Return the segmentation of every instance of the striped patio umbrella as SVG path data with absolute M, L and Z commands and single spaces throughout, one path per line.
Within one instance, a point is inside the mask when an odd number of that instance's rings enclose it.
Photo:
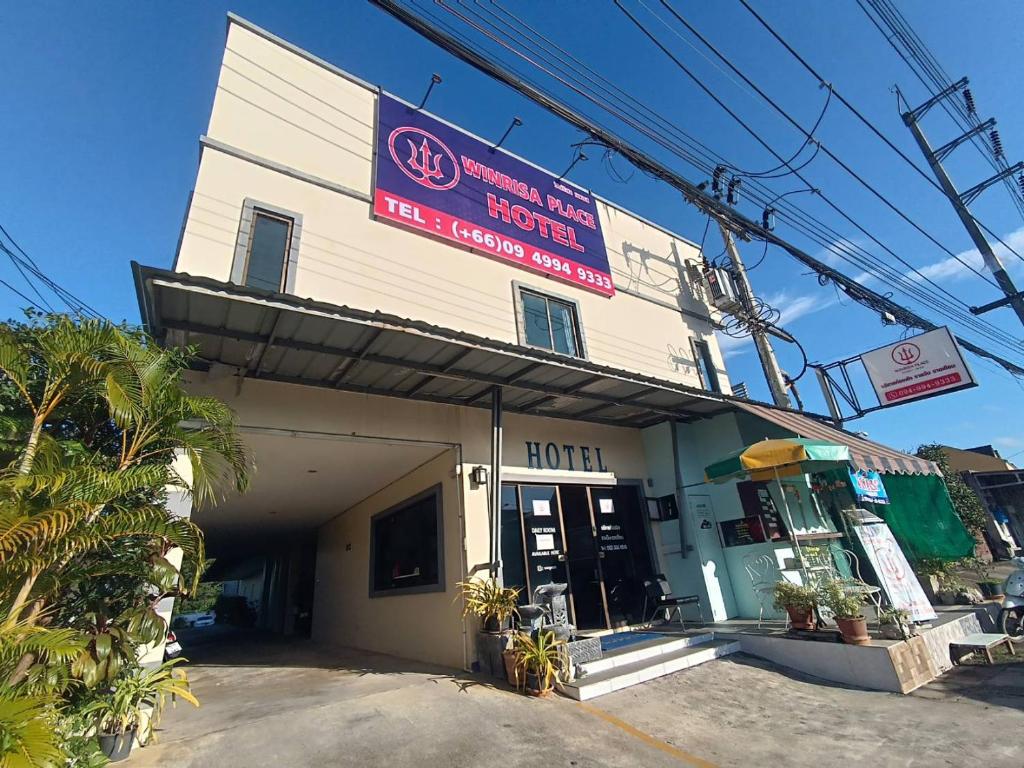
M 719 483 L 742 477 L 748 477 L 753 480 L 770 480 L 830 469 L 850 461 L 850 454 L 847 446 L 824 441 L 800 438 L 769 439 L 750 445 L 705 467 L 705 478 L 707 482 Z

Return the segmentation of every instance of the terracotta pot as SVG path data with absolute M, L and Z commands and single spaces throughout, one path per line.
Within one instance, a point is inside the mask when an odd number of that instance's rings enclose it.
M 786 608 L 791 624 L 794 629 L 810 630 L 816 630 L 816 621 L 813 608 L 805 609 L 788 606 Z
M 531 673 L 527 671 L 525 682 L 526 691 L 528 695 L 538 697 L 545 697 L 550 695 L 552 691 L 550 687 L 543 689 L 541 687 L 541 681 L 539 676 Z
M 867 621 L 865 617 L 850 618 L 836 617 L 836 621 L 842 634 L 843 641 L 848 644 L 863 645 L 867 645 L 871 643 L 871 639 L 867 632 Z
M 509 649 L 502 652 L 507 681 L 514 687 L 520 687 L 520 674 L 516 665 L 517 655 L 514 650 Z

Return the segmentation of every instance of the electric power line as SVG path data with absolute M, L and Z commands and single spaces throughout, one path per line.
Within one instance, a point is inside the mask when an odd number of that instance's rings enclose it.
M 592 97 L 585 93 L 577 87 L 568 82 L 565 75 L 561 76 L 544 67 L 536 60 L 530 57 L 523 56 L 522 52 L 513 50 L 508 44 L 501 41 L 507 37 L 507 32 L 502 29 L 502 39 L 496 39 L 496 37 L 492 35 L 490 37 L 511 50 L 522 58 L 524 58 L 531 63 L 557 79 L 561 82 L 592 101 L 595 101 Z M 986 328 L 991 329 L 988 331 L 1002 334 L 1005 342 L 1009 344 L 1014 351 L 1019 351 L 1019 348 L 1017 340 L 999 329 L 989 325 L 987 323 L 982 326 L 977 325 L 977 318 L 965 312 L 960 312 L 958 318 L 961 322 L 974 328 L 984 333 Z M 608 105 L 600 104 L 606 111 L 610 111 L 625 122 L 631 125 L 639 130 L 649 137 L 665 146 L 665 142 L 661 140 L 659 136 L 652 134 L 649 130 L 645 130 L 645 126 L 638 123 L 620 110 L 608 110 Z M 917 286 L 909 285 L 902 275 L 898 273 L 890 273 L 890 278 L 895 276 L 898 281 L 903 281 L 902 289 L 903 291 L 912 295 L 917 294 L 919 299 L 924 303 L 928 305 L 928 301 L 923 299 L 920 295 L 919 291 L 916 290 Z M 530 31 L 530 37 L 525 40 L 516 41 L 528 45 L 529 41 L 539 36 L 542 39 L 549 45 L 554 45 L 553 42 L 539 34 L 536 30 L 520 21 L 522 26 Z M 825 247 L 835 251 L 835 249 L 830 242 L 826 240 L 824 241 L 811 235 L 812 239 Z M 951 294 L 947 292 L 945 294 L 966 309 L 967 305 Z M 656 114 L 635 100 L 630 98 L 630 100 L 651 114 L 657 115 Z M 507 15 L 518 21 L 518 18 L 503 9 L 497 4 L 495 4 L 497 8 Z M 569 54 L 567 54 L 575 63 L 574 69 L 578 68 L 581 64 L 579 60 Z M 685 153 L 682 156 L 692 164 L 694 163 L 692 155 L 688 157 Z M 861 263 L 857 265 L 863 269 L 870 270 L 871 266 Z M 663 118 L 658 118 L 662 121 L 666 128 L 671 128 Z M 848 255 L 837 251 L 837 255 L 849 257 Z M 886 248 L 889 253 L 895 257 L 898 258 L 891 250 Z M 870 236 L 868 232 L 861 227 L 861 231 Z M 833 236 L 839 237 L 838 233 L 832 232 Z M 587 77 L 588 80 L 594 81 L 593 77 Z M 478 29 L 480 28 L 470 22 L 471 25 Z M 479 14 L 474 14 L 477 18 L 481 18 Z M 558 49 L 565 53 L 564 49 L 559 48 Z M 777 199 L 781 196 L 775 195 L 775 199 Z M 879 243 L 884 248 L 885 248 L 884 244 Z M 445 9 L 451 12 L 451 9 Z M 607 92 L 608 92 L 608 89 L 603 89 Z M 440 4 L 444 7 L 443 3 Z M 874 240 L 878 243 L 877 239 Z M 878 263 L 876 260 L 876 266 Z M 455 15 L 460 15 L 456 13 Z

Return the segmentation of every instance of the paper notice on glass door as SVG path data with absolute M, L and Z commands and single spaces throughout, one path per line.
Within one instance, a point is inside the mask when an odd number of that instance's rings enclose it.
M 532 511 L 535 516 L 551 516 L 550 502 L 549 500 L 532 500 Z
M 555 549 L 554 534 L 535 534 L 535 548 L 539 551 L 550 551 Z
M 614 504 L 613 499 L 607 498 L 600 498 L 599 501 L 599 509 L 602 514 L 614 514 Z

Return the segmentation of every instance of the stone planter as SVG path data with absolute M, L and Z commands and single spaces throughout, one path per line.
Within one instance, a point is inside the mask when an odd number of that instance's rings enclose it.
M 603 654 L 601 643 L 599 638 L 580 638 L 570 641 L 566 645 L 567 651 L 573 667 L 589 662 L 601 659 Z
M 509 640 L 508 635 L 484 632 L 477 633 L 477 655 L 480 673 L 491 677 L 506 678 L 506 673 L 503 652 L 507 647 Z

